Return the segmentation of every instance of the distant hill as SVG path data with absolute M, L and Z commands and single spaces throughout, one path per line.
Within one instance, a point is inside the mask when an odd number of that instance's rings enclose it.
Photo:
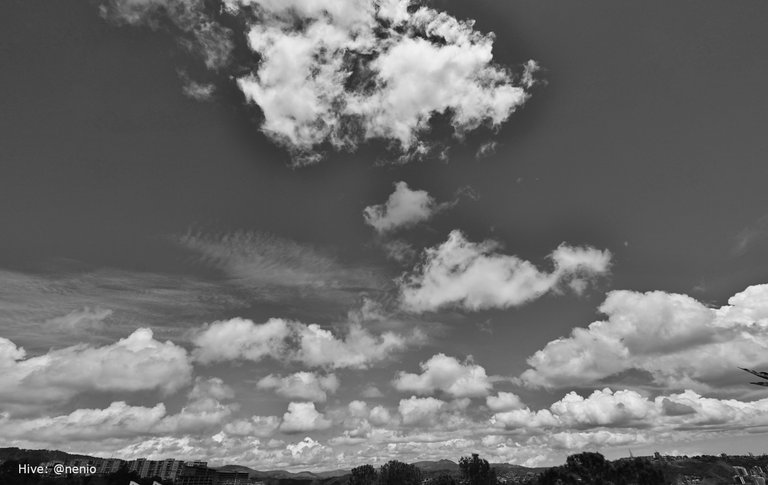
M 0 448 L 0 462 L 12 460 L 25 460 L 34 465 L 45 462 L 54 461 L 64 461 L 76 459 L 95 459 L 96 457 L 86 455 L 72 454 L 57 450 L 30 450 L 13 447 Z
M 437 461 L 419 461 L 412 464 L 424 472 L 440 472 L 438 471 L 453 473 L 457 473 L 459 470 L 459 464 L 450 460 L 445 459 Z
M 282 470 L 273 470 L 261 471 L 240 465 L 226 465 L 215 469 L 222 471 L 235 471 L 248 473 L 249 477 L 264 481 L 269 485 L 304 485 L 315 484 L 330 485 L 346 483 L 346 479 L 350 474 L 350 470 L 337 470 L 321 472 L 290 472 Z

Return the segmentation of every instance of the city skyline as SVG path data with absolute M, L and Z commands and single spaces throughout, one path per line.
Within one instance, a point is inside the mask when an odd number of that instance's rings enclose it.
M 102 457 L 204 459 L 213 465 L 235 463 L 256 468 L 320 471 L 479 454 L 492 462 L 548 467 L 581 450 L 599 451 L 613 460 L 627 453 L 689 455 L 762 451 L 768 431 L 768 388 L 753 385 L 742 368 L 768 371 L 768 235 L 764 127 L 768 5 L 752 0 L 733 5 L 715 1 L 629 4 L 595 0 L 576 5 L 552 0 L 433 0 L 92 0 L 10 0 L 0 21 L 0 120 L 0 447 L 56 449 Z

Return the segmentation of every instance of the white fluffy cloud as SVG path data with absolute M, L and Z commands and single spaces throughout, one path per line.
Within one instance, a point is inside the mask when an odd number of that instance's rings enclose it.
M 0 429 L 6 439 L 23 438 L 35 441 L 58 443 L 89 439 L 123 438 L 146 434 L 158 426 L 166 414 L 166 407 L 161 403 L 153 407 L 131 406 L 124 402 L 113 402 L 105 409 L 78 409 L 67 415 L 20 420 L 0 419 Z
M 401 181 L 396 183 L 394 191 L 385 203 L 366 207 L 363 213 L 365 222 L 376 230 L 379 234 L 393 231 L 399 228 L 411 226 L 427 220 L 439 209 L 433 198 L 424 190 L 411 190 L 406 183 Z
M 223 429 L 225 433 L 236 436 L 254 436 L 263 438 L 272 436 L 278 428 L 280 424 L 280 418 L 276 416 L 254 416 L 249 419 L 245 419 L 235 420 L 226 424 Z
M 492 50 L 495 35 L 476 31 L 472 20 L 463 21 L 411 0 L 224 0 L 224 10 L 202 0 L 103 0 L 102 15 L 116 22 L 159 27 L 161 15 L 169 19 L 184 46 L 201 55 L 210 69 L 219 70 L 230 64 L 234 35 L 247 39 L 248 47 L 260 58 L 244 76 L 241 68 L 251 60 L 243 59 L 231 73 L 248 101 L 257 105 L 265 115 L 261 131 L 296 154 L 298 162 L 318 160 L 318 148 L 325 144 L 344 149 L 353 149 L 362 141 L 377 138 L 395 142 L 406 156 L 422 154 L 430 148 L 424 136 L 434 115 L 446 114 L 458 137 L 484 124 L 497 127 L 527 100 L 533 70 L 526 66 L 518 80 L 508 69 L 494 64 Z M 228 25 L 246 25 L 244 32 L 234 32 L 221 22 L 222 17 L 239 17 Z
M 214 322 L 197 333 L 193 339 L 196 348 L 193 353 L 196 360 L 202 363 L 240 359 L 256 361 L 269 357 L 277 358 L 286 352 L 286 340 L 291 334 L 291 323 L 282 319 L 273 318 L 262 324 L 256 324 L 250 320 L 239 318 L 234 318 L 229 320 Z
M 416 333 L 409 337 L 389 332 L 377 336 L 364 329 L 358 324 L 351 324 L 347 333 L 343 338 L 338 338 L 331 331 L 314 324 L 307 324 L 279 319 L 271 319 L 263 324 L 257 324 L 249 320 L 236 318 L 231 320 L 215 322 L 199 330 L 192 340 L 197 347 L 193 353 L 196 360 L 203 363 L 233 360 L 245 360 L 258 361 L 267 357 L 288 361 L 297 361 L 311 367 L 340 368 L 366 368 L 371 364 L 388 358 L 391 354 L 403 349 L 409 344 L 420 341 L 421 335 Z
M 338 378 L 333 374 L 329 374 L 325 376 L 321 376 L 311 372 L 298 372 L 284 377 L 271 374 L 261 379 L 257 384 L 258 389 L 274 389 L 276 393 L 289 399 L 293 399 L 320 402 L 326 401 L 327 395 L 335 393 L 338 389 L 340 384 Z
M 508 411 L 523 408 L 523 404 L 519 397 L 516 394 L 508 392 L 500 392 L 495 396 L 488 396 L 486 399 L 487 406 L 493 411 L 499 412 L 500 411 Z
M 174 392 L 191 381 L 192 369 L 186 350 L 169 341 L 163 342 L 155 340 L 151 329 L 138 329 L 129 336 L 113 344 L 100 347 L 81 345 L 52 350 L 45 354 L 24 359 L 26 352 L 7 339 L 0 337 L 0 405 L 15 403 L 43 404 L 69 400 L 77 394 L 90 391 L 123 391 L 160 390 L 166 393 Z
M 435 355 L 425 362 L 421 363 L 422 374 L 416 374 L 400 372 L 393 382 L 394 387 L 400 392 L 411 392 L 421 395 L 428 395 L 439 391 L 455 398 L 487 396 L 492 386 L 483 367 L 475 364 L 469 359 L 463 363 L 452 357 L 441 353 Z
M 328 419 L 321 413 L 317 411 L 314 403 L 302 402 L 303 403 L 294 402 L 289 403 L 287 412 L 283 416 L 283 420 L 279 429 L 285 433 L 293 433 L 317 431 L 327 429 L 331 427 L 332 421 Z
M 415 333 L 409 337 L 390 332 L 386 332 L 378 336 L 372 334 L 357 324 L 351 325 L 347 334 L 343 339 L 336 338 L 331 331 L 323 329 L 318 325 L 311 324 L 302 329 L 299 335 L 301 345 L 296 357 L 308 366 L 339 368 L 366 368 L 372 363 L 382 361 L 394 353 L 403 349 L 410 344 L 417 344 L 421 339 L 421 334 Z
M 159 403 L 152 407 L 130 405 L 122 401 L 113 402 L 103 409 L 95 408 L 77 409 L 68 414 L 30 418 L 12 418 L 6 413 L 0 413 L 0 435 L 10 440 L 23 440 L 28 443 L 40 444 L 53 443 L 57 444 L 88 441 L 109 440 L 128 440 L 151 435 L 171 435 L 196 434 L 221 427 L 224 422 L 228 420 L 237 406 L 232 403 L 221 403 L 233 399 L 235 393 L 218 378 L 204 379 L 198 378 L 188 397 L 186 405 L 176 414 L 168 414 L 164 403 Z
M 693 391 L 658 396 L 652 399 L 632 390 L 613 391 L 607 387 L 584 397 L 572 391 L 546 409 L 533 411 L 528 408 L 499 412 L 493 415 L 490 421 L 493 426 L 514 430 L 525 429 L 547 435 L 557 431 L 569 432 L 583 430 L 592 431 L 617 428 L 652 432 L 656 434 L 694 429 L 701 431 L 735 429 L 768 425 L 768 399 L 749 401 L 704 397 Z M 564 435 L 564 439 L 582 439 L 577 437 Z
M 402 418 L 404 424 L 409 425 L 428 426 L 434 424 L 437 420 L 441 411 L 446 407 L 446 402 L 432 397 L 420 398 L 413 396 L 411 398 L 400 400 L 398 410 Z
M 588 328 L 575 328 L 569 337 L 552 341 L 528 359 L 530 368 L 520 376 L 527 383 L 534 386 L 563 387 L 578 385 L 591 385 L 622 372 L 636 370 L 648 373 L 655 384 L 671 389 L 696 389 L 714 392 L 738 379 L 740 366 L 768 366 L 768 285 L 751 286 L 730 298 L 727 306 L 711 308 L 688 296 L 657 291 L 643 293 L 628 291 L 612 291 L 599 309 L 608 319 L 591 323 Z
M 609 271 L 611 256 L 609 252 L 586 247 L 559 246 L 550 256 L 555 269 L 548 273 L 539 270 L 531 263 L 514 256 L 497 253 L 498 245 L 491 241 L 477 243 L 469 242 L 459 230 L 453 230 L 444 244 L 426 250 L 425 259 L 422 265 L 400 279 L 403 305 L 407 310 L 415 312 L 433 311 L 445 307 L 457 307 L 473 310 L 518 306 L 537 298 L 565 283 L 578 292 L 582 291 L 587 279 Z

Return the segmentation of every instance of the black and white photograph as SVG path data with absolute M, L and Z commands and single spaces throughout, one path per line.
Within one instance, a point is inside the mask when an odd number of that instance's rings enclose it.
M 768 478 L 768 1 L 755 0 L 3 0 L 0 9 L 0 485 L 765 485 Z

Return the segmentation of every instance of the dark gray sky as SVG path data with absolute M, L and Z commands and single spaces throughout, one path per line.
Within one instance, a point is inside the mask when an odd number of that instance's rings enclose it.
M 401 400 L 411 396 L 391 384 L 396 372 L 419 373 L 419 364 L 442 352 L 463 362 L 469 354 L 494 380 L 495 391 L 515 392 L 531 410 L 546 409 L 573 389 L 586 398 L 595 388 L 632 389 L 651 401 L 690 389 L 702 399 L 740 399 L 754 407 L 732 419 L 755 434 L 767 424 L 748 413 L 766 409 L 765 395 L 739 391 L 729 371 L 694 374 L 681 367 L 664 381 L 642 357 L 618 374 L 546 388 L 514 379 L 537 365 L 525 361 L 553 340 L 603 317 L 597 309 L 613 289 L 685 294 L 714 309 L 728 304 L 729 297 L 768 280 L 768 195 L 766 177 L 768 90 L 768 5 L 760 1 L 584 1 L 516 0 L 436 1 L 429 4 L 460 19 L 476 19 L 475 30 L 495 33 L 493 61 L 518 73 L 529 58 L 541 65 L 530 99 L 496 130 L 479 128 L 460 140 L 444 137 L 439 125 L 432 134 L 449 147 L 447 160 L 433 155 L 403 164 L 381 141 L 363 142 L 351 153 L 324 146 L 322 162 L 294 169 L 289 152 L 260 131 L 261 110 L 246 101 L 226 72 L 207 73 L 167 29 L 124 25 L 103 19 L 96 3 L 79 1 L 8 0 L 0 20 L 0 300 L 0 335 L 27 349 L 27 358 L 80 342 L 98 349 L 147 326 L 159 338 L 192 349 L 190 331 L 207 323 L 241 317 L 260 324 L 272 317 L 317 323 L 342 335 L 365 297 L 380 304 L 387 316 L 365 326 L 367 332 L 424 332 L 423 341 L 363 370 L 339 369 L 340 389 L 317 407 L 333 424 L 272 437 L 285 443 L 242 459 L 300 468 L 334 468 L 336 452 L 351 444 L 349 417 L 339 417 L 370 382 L 384 394 L 368 400 L 401 415 L 399 425 L 378 423 L 391 438 L 363 437 L 374 448 L 390 440 L 403 446 L 394 456 L 407 459 L 441 456 L 452 459 L 477 447 L 497 460 L 532 464 L 557 462 L 574 447 L 598 448 L 615 455 L 628 447 L 687 452 L 719 451 L 723 445 L 740 452 L 758 441 L 719 425 L 700 433 L 645 433 L 638 418 L 601 426 L 562 419 L 555 431 L 572 438 L 545 442 L 533 433 L 526 449 L 513 449 L 521 428 L 512 424 L 487 444 L 471 433 L 432 430 L 429 452 L 414 444 L 428 431 L 408 428 Z M 451 230 L 460 229 L 468 241 L 497 240 L 497 254 L 514 255 L 550 272 L 547 256 L 561 243 L 611 251 L 611 269 L 582 293 L 555 291 L 525 304 L 470 309 L 459 305 L 422 313 L 397 309 L 395 278 L 415 268 L 386 259 L 381 238 L 363 220 L 363 208 L 385 202 L 399 181 L 454 205 L 401 234 L 416 252 L 443 244 Z M 310 369 L 268 361 L 195 365 L 194 376 L 221 377 L 242 403 L 238 416 L 282 416 L 289 400 L 255 385 L 263 376 Z M 736 340 L 714 351 L 744 355 L 743 366 L 767 364 L 765 322 L 765 299 L 751 302 L 736 320 L 753 322 L 751 346 Z M 146 389 L 131 395 L 84 388 L 83 394 L 57 410 L 44 406 L 41 416 L 65 415 L 80 407 L 106 408 L 112 400 L 149 408 L 164 400 Z M 689 313 L 679 301 L 647 318 L 659 324 L 658 340 L 687 325 Z M 103 453 L 172 454 L 181 448 L 160 447 L 151 433 L 136 432 L 136 437 Z M 112 312 L 94 319 L 92 331 L 50 330 L 50 319 L 96 309 Z M 203 103 L 183 94 L 180 72 L 213 81 L 218 91 Z M 671 365 L 686 352 L 710 352 L 695 338 L 675 349 L 648 351 Z M 456 397 L 438 386 L 433 393 L 412 391 L 422 399 L 439 398 L 456 414 Z M 473 395 L 466 414 L 485 427 L 484 400 Z M 76 439 L 73 450 L 100 451 L 98 439 Z M 187 389 L 167 397 L 169 415 L 183 404 Z M 497 143 L 494 153 L 478 159 L 478 147 L 491 140 Z M 306 454 L 287 448 L 307 435 Z M 445 444 L 450 436 L 476 441 Z M 349 449 L 341 465 L 356 462 Z M 31 444 L 57 444 L 45 437 Z

